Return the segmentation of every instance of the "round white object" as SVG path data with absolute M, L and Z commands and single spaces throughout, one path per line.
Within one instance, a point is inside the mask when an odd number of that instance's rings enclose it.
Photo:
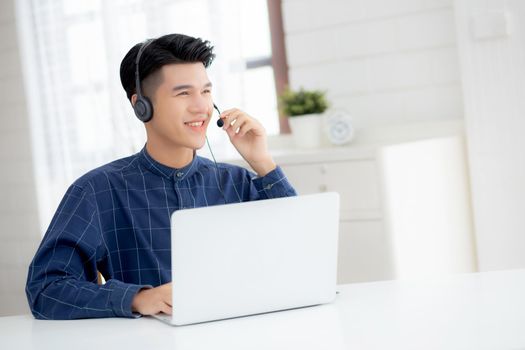
M 354 135 L 354 128 L 352 123 L 351 118 L 347 112 L 343 110 L 333 110 L 328 112 L 326 116 L 326 132 L 329 140 L 332 144 L 337 145 L 343 145 L 349 143 L 353 139 Z

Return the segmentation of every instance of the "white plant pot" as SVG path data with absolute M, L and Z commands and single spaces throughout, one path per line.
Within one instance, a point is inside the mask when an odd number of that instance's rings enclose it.
M 288 119 L 294 141 L 298 148 L 315 148 L 320 146 L 322 131 L 322 114 L 309 114 L 307 115 L 289 117 Z

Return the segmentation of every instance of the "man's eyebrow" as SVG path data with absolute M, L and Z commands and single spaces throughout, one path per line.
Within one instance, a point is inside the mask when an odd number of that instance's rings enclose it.
M 194 86 L 190 84 L 184 84 L 182 85 L 178 85 L 174 87 L 173 88 L 172 90 L 173 92 L 186 89 L 190 89 L 194 88 Z M 212 83 L 210 82 L 209 82 L 204 85 L 205 89 L 207 87 L 212 87 Z

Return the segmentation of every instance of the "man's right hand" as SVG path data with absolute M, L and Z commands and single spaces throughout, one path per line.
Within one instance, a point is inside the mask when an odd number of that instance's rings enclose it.
M 132 303 L 132 311 L 137 312 L 143 315 L 153 315 L 162 312 L 169 315 L 172 315 L 172 283 L 168 283 L 155 288 L 140 290 L 134 297 Z

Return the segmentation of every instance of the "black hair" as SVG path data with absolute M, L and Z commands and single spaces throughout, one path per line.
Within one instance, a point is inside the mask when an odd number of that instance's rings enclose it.
M 181 34 L 168 34 L 155 39 L 145 48 L 141 54 L 139 65 L 139 75 L 141 83 L 146 78 L 159 70 L 162 66 L 177 63 L 191 63 L 202 62 L 206 69 L 210 66 L 215 56 L 213 52 L 213 48 L 209 41 Z M 122 60 L 120 67 L 120 77 L 123 88 L 126 92 L 127 98 L 131 101 L 132 95 L 136 93 L 135 79 L 136 59 L 138 53 L 143 43 L 138 43 L 131 48 Z

